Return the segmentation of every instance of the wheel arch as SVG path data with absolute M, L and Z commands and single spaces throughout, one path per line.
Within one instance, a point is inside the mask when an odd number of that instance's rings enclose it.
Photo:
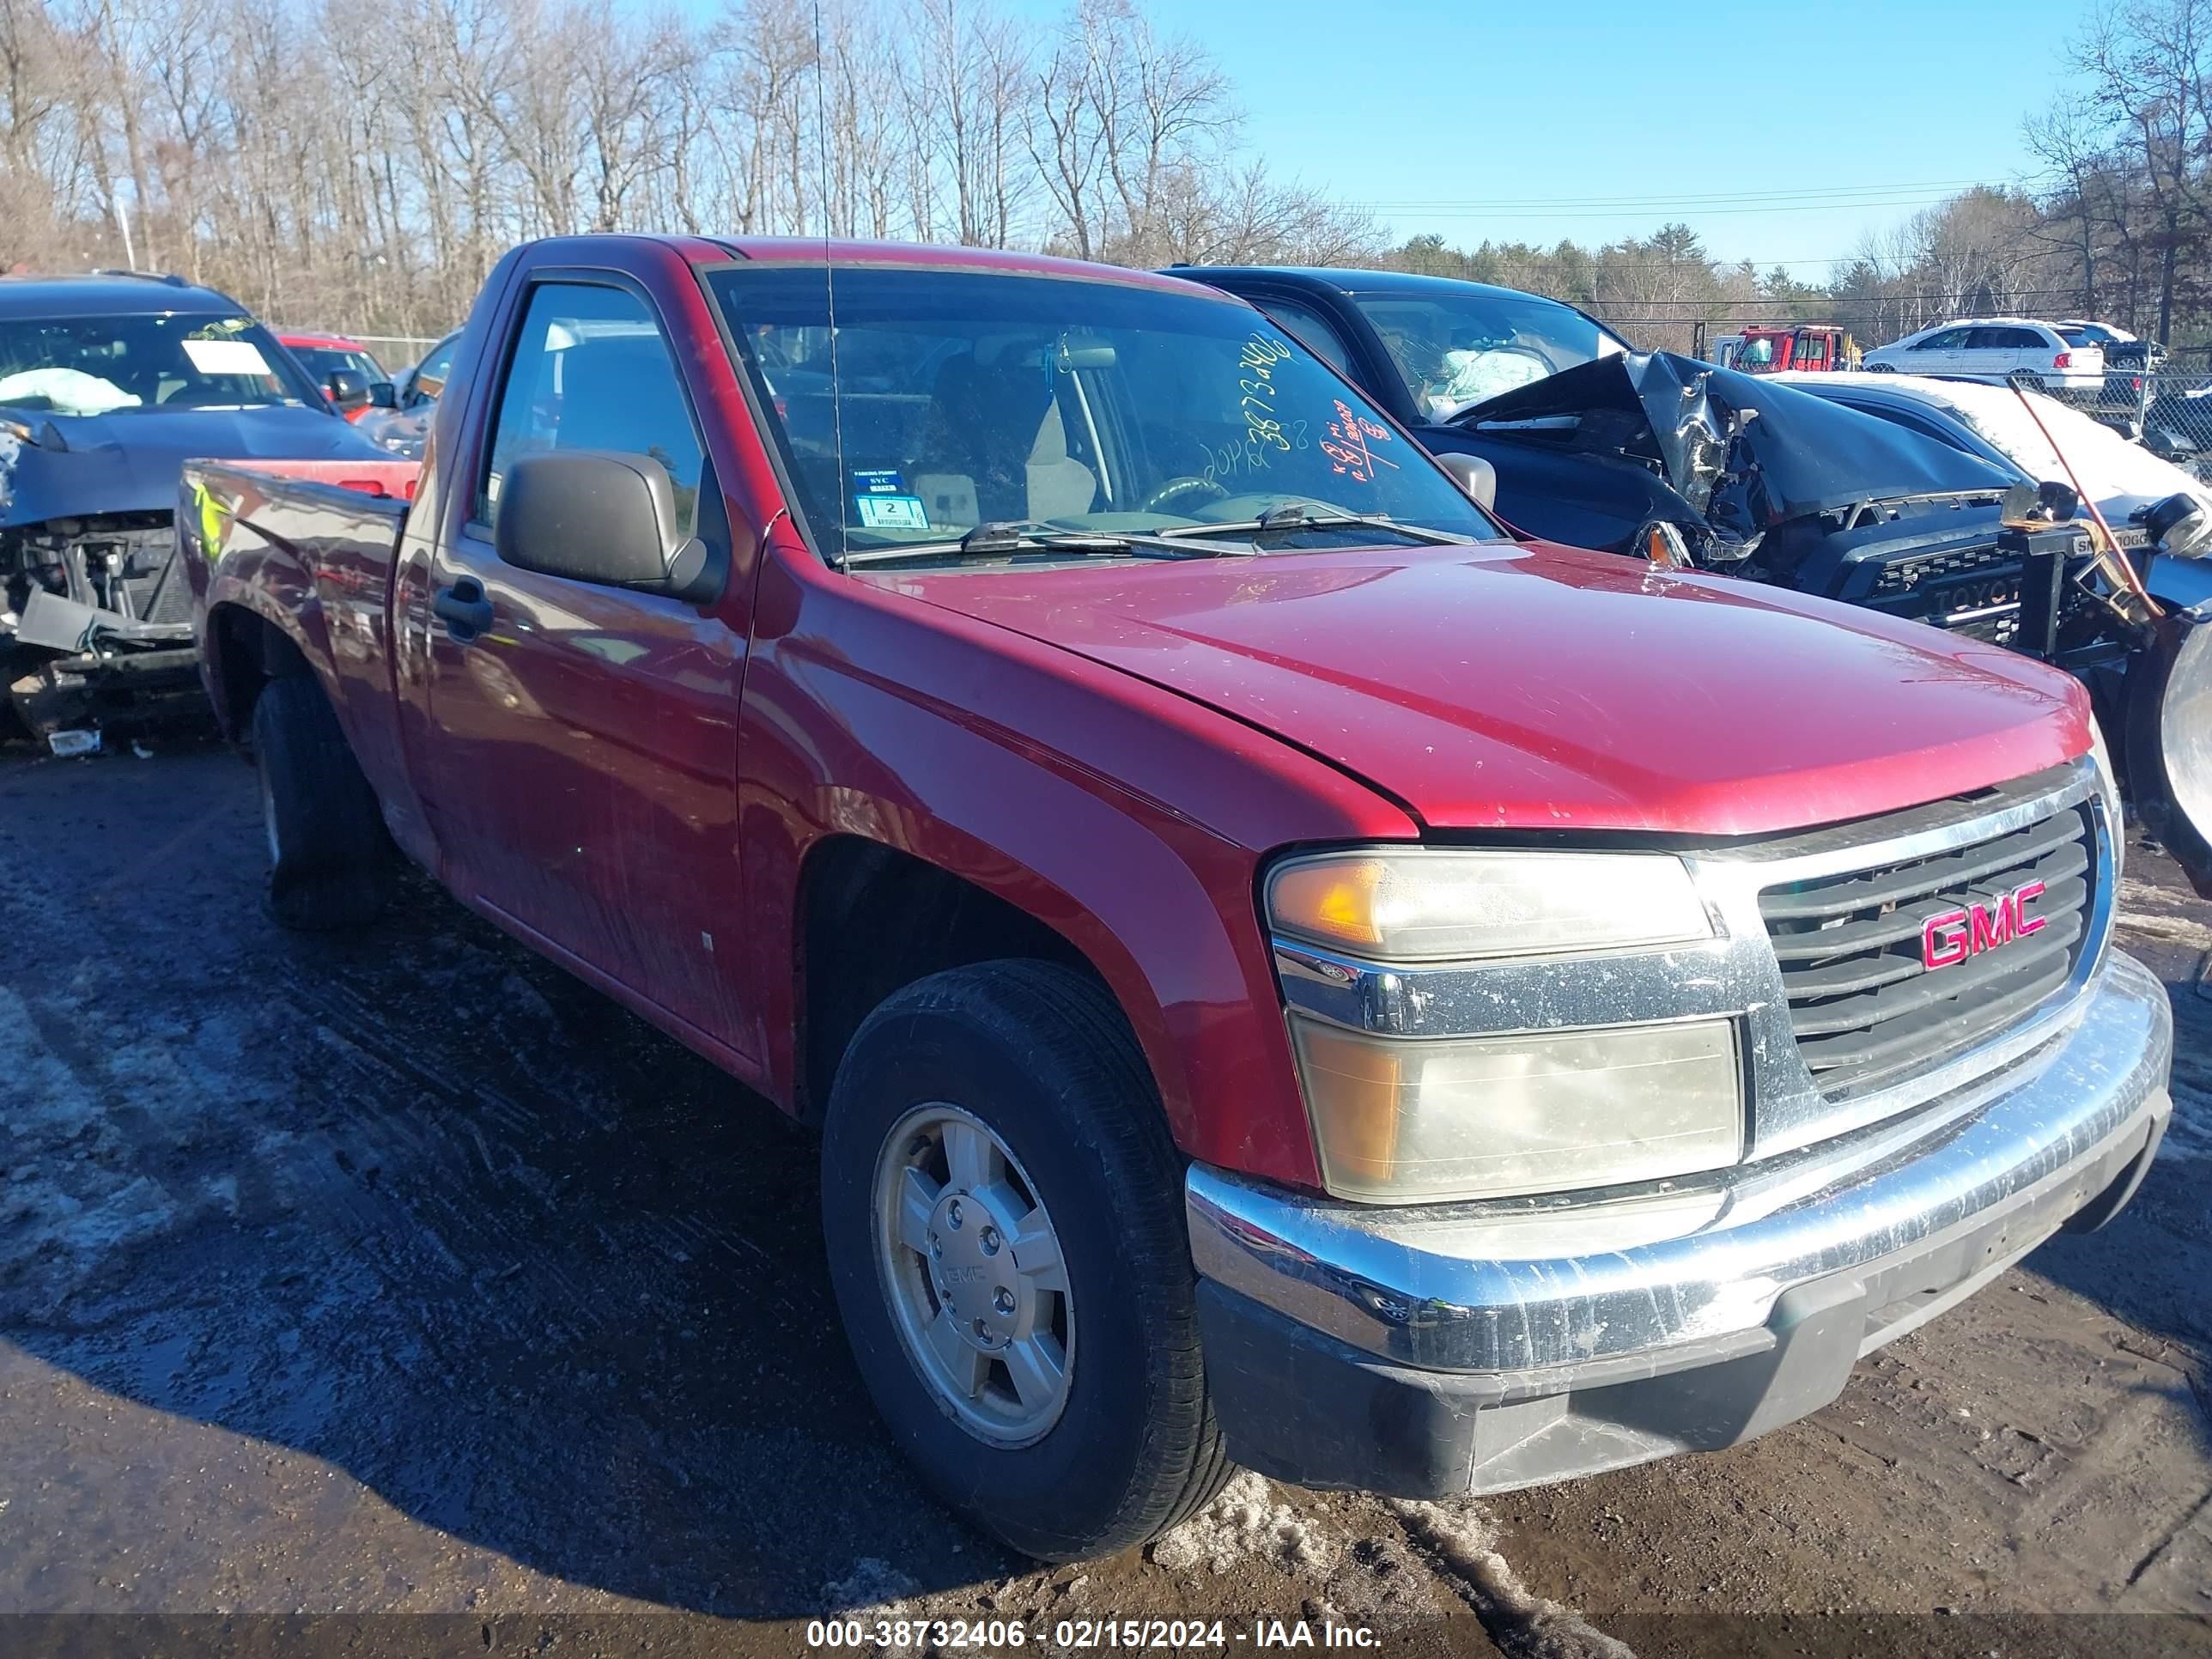
M 1188 1156 L 1304 1185 L 1317 1182 L 1310 1139 L 1288 1053 L 1271 965 L 1255 919 L 1245 939 L 1235 921 L 1251 905 L 1249 861 L 1214 841 L 1207 849 L 1218 868 L 1141 818 L 1099 800 L 1101 841 L 1080 850 L 1038 842 L 1076 826 L 1047 814 L 1008 823 L 998 844 L 943 820 L 897 815 L 898 840 L 847 825 L 809 842 L 797 870 L 791 944 L 791 1049 L 782 1070 L 793 1109 L 804 1119 L 818 1119 L 850 1036 L 870 1011 L 902 986 L 942 969 L 1011 957 L 1060 962 L 1103 986 L 1133 1036 L 1174 1140 Z
M 269 680 L 311 672 L 304 644 L 280 622 L 257 606 L 234 599 L 211 605 L 207 615 L 203 646 L 208 689 L 222 734 L 234 741 L 243 741 L 251 731 L 253 709 L 263 688 Z
M 1048 960 L 1073 969 L 1114 991 L 1101 967 L 1063 932 L 973 877 L 862 834 L 842 832 L 823 836 L 809 848 L 801 866 L 796 915 L 798 1033 L 793 1097 L 800 1118 L 818 1122 L 845 1048 L 868 1013 L 902 988 L 946 969 L 1007 958 Z

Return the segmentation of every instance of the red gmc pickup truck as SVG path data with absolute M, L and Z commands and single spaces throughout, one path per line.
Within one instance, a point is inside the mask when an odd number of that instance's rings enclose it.
M 2110 946 L 2122 836 L 2111 777 L 2075 683 L 2015 655 L 1861 611 L 1513 538 L 1485 511 L 1480 469 L 1445 472 L 1359 393 L 1242 301 L 1171 278 L 1009 253 L 609 236 L 528 245 L 498 265 L 471 318 L 420 468 L 332 478 L 210 460 L 188 468 L 179 520 L 209 691 L 259 762 L 276 919 L 305 928 L 370 922 L 403 854 L 499 925 L 820 1129 L 824 1240 L 852 1351 L 893 1437 L 951 1505 L 1024 1552 L 1066 1559 L 1127 1547 L 1194 1511 L 1237 1462 L 1290 1481 L 1422 1496 L 1500 1491 L 1741 1441 L 1834 1398 L 1858 1358 L 1955 1303 L 2057 1230 L 2103 1223 L 2141 1181 L 2169 1115 L 2170 1011 L 2159 981 Z

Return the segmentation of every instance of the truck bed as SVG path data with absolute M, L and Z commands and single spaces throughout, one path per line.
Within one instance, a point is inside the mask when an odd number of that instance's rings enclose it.
M 236 544 L 238 526 L 246 526 L 262 538 L 308 557 L 343 546 L 378 545 L 387 562 L 415 493 L 421 465 L 416 461 L 210 460 L 188 463 L 181 477 L 177 531 L 179 548 L 204 571 Z M 205 597 L 196 574 L 195 590 Z
M 396 459 L 389 461 L 207 460 L 187 463 L 182 471 L 175 530 L 177 549 L 191 586 L 194 637 L 202 642 L 204 660 L 222 643 L 206 640 L 211 613 L 267 615 L 272 599 L 296 617 L 295 641 L 334 677 L 326 686 L 343 725 L 367 761 L 394 749 L 389 669 L 391 585 L 402 533 L 416 491 L 420 463 Z M 230 730 L 234 716 L 222 680 L 208 678 L 219 720 Z M 374 645 L 373 654 L 331 649 L 333 634 Z

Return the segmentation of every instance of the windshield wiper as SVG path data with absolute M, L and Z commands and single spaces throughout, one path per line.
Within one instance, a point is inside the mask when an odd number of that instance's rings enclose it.
M 847 550 L 842 562 L 847 566 L 944 556 L 976 556 L 1006 554 L 1030 547 L 1056 552 L 1159 558 L 1249 556 L 1255 550 L 1233 544 L 1211 545 L 1145 532 L 1093 532 L 1060 529 L 1038 521 L 986 521 L 958 538 Z
M 1472 544 L 1474 538 L 1405 523 L 1385 514 L 1359 514 L 1333 508 L 1317 512 L 1312 503 L 1292 501 L 1270 509 L 1251 520 L 1222 524 L 1204 524 L 1163 528 L 1153 532 L 1164 539 L 1231 535 L 1262 535 L 1310 528 L 1352 527 L 1387 530 L 1419 543 L 1436 544 Z

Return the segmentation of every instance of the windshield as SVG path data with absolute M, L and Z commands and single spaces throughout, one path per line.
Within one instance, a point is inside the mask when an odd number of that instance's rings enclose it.
M 813 540 L 825 556 L 951 544 L 984 524 L 1097 538 L 1166 533 L 1236 543 L 1240 551 L 1378 544 L 1443 536 L 1487 539 L 1501 534 L 1458 487 L 1356 392 L 1255 309 L 1222 298 L 1035 274 L 846 266 L 835 270 L 835 351 L 821 268 L 747 266 L 710 276 L 757 386 Z
M 319 401 L 319 395 L 264 329 L 246 316 L 150 313 L 68 319 L 0 319 L 0 405 L 68 416 L 88 416 L 133 410 L 256 407 Z
M 391 379 L 366 349 L 302 345 L 291 348 L 294 353 L 319 382 L 336 371 L 349 370 L 359 374 L 371 385 Z
M 1395 367 L 1423 414 L 1440 421 L 1475 403 L 1601 356 L 1628 350 L 1627 343 L 1572 307 L 1532 295 L 1486 292 L 1473 287 L 1441 295 L 1378 292 L 1351 295 L 1352 300 L 1382 338 Z
M 2096 324 L 2061 325 L 2057 331 L 2069 345 L 2081 346 L 2100 345 L 2121 343 L 2124 337 L 2108 326 Z

